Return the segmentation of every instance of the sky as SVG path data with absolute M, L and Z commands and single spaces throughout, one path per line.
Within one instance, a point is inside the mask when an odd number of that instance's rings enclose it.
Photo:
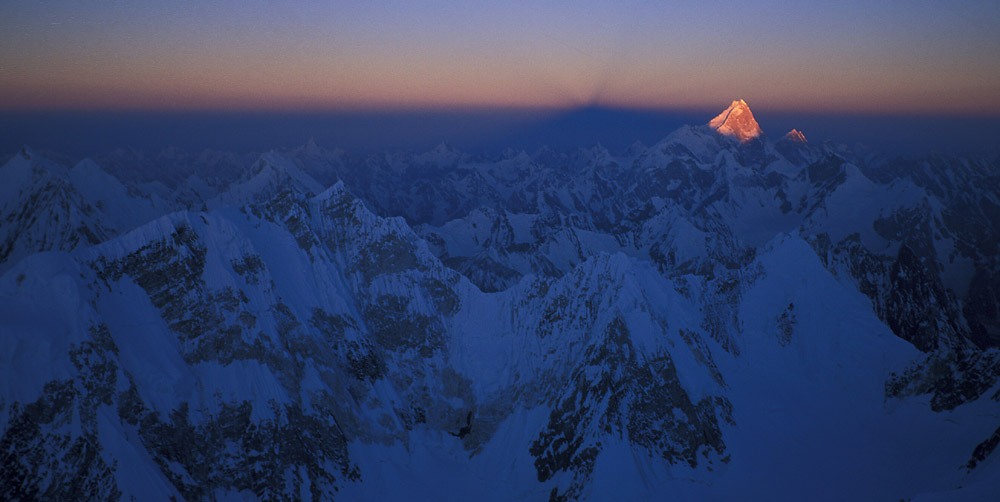
M 0 110 L 305 110 L 316 111 L 493 108 L 573 108 L 686 109 L 721 108 L 734 98 L 746 98 L 755 111 L 1000 116 L 1000 1 L 860 0 L 825 2 L 764 0 L 739 2 L 697 1 L 543 1 L 465 2 L 437 0 L 303 1 L 273 0 L 125 1 L 115 0 L 0 0 Z

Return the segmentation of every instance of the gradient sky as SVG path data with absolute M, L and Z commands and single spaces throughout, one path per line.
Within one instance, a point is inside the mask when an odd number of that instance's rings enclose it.
M 687 2 L 549 1 L 460 2 L 437 0 L 392 0 L 308 2 L 249 0 L 152 1 L 68 0 L 2 1 L 0 9 L 0 109 L 330 109 L 473 107 L 557 107 L 604 106 L 667 108 L 721 107 L 737 96 L 745 98 L 757 109 L 892 113 L 1000 114 L 1000 1 L 808 1 Z

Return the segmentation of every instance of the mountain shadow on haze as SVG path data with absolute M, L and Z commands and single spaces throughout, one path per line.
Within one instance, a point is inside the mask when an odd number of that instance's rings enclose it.
M 170 147 L 192 150 L 209 149 L 246 152 L 294 147 L 312 139 L 325 147 L 360 153 L 403 150 L 424 151 L 444 141 L 472 154 L 492 154 L 510 149 L 532 152 L 544 147 L 562 151 L 599 145 L 620 154 L 637 142 L 650 145 L 685 124 L 700 123 L 718 110 L 630 109 L 592 106 L 563 110 L 500 109 L 378 111 L 252 112 L 132 112 L 110 111 L 72 112 L 0 112 L 0 153 L 11 155 L 27 144 L 36 149 L 58 152 L 77 158 L 98 155 L 120 148 L 138 149 L 151 153 Z M 1000 118 L 920 116 L 904 117 L 756 110 L 765 127 L 765 134 L 775 141 L 791 128 L 802 129 L 813 143 L 863 144 L 888 155 L 913 155 L 935 151 L 949 153 L 1000 153 Z

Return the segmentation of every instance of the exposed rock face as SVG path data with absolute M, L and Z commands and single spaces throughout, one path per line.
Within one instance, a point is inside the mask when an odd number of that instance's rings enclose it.
M 993 453 L 1000 444 L 1000 426 L 989 438 L 988 438 L 978 445 L 977 445 L 970 458 L 966 466 L 969 471 L 971 471 L 976 468 L 978 464 L 986 460 L 986 458 L 993 454 Z
M 708 123 L 709 127 L 713 129 L 722 135 L 735 138 L 742 143 L 748 142 L 761 136 L 763 133 L 746 102 L 742 99 L 738 100 L 734 100 L 729 107 L 713 119 Z
M 648 360 L 640 360 L 627 325 L 620 317 L 615 317 L 604 330 L 603 336 L 587 349 L 581 366 L 574 370 L 564 395 L 556 400 L 546 428 L 532 444 L 531 450 L 540 481 L 546 481 L 561 471 L 571 474 L 572 482 L 562 491 L 553 491 L 554 498 L 576 499 L 584 490 L 594 468 L 594 462 L 602 448 L 600 438 L 610 432 L 625 437 L 672 464 L 685 463 L 696 469 L 700 464 L 728 463 L 720 424 L 732 424 L 731 405 L 724 397 L 707 398 L 694 403 L 678 379 L 676 366 L 668 353 L 651 355 Z

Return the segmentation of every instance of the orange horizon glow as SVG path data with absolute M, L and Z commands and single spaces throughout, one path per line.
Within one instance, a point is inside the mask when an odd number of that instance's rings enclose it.
M 735 7 L 714 1 L 685 7 L 586 0 L 586 7 L 514 0 L 509 4 L 474 8 L 433 0 L 350 7 L 307 5 L 284 1 L 267 9 L 224 0 L 188 9 L 157 1 L 145 6 L 116 5 L 88 6 L 57 0 L 47 7 L 26 3 L 10 10 L 0 23 L 6 36 L 0 51 L 0 110 L 88 110 L 323 111 L 491 108 L 570 109 L 592 106 L 640 109 L 717 109 L 743 97 L 756 109 L 799 112 L 909 115 L 932 114 L 1000 116 L 1000 39 L 995 33 L 1000 7 L 988 2 L 961 1 L 946 12 L 927 6 L 874 5 L 859 1 L 830 6 L 759 0 L 752 6 Z M 781 17 L 767 14 L 781 8 Z
M 957 76 L 905 87 L 885 75 L 849 75 L 826 79 L 792 73 L 782 77 L 780 68 L 769 68 L 766 74 L 747 71 L 740 81 L 727 80 L 719 70 L 707 70 L 695 75 L 689 70 L 660 66 L 611 77 L 586 77 L 595 72 L 583 61 L 564 60 L 558 67 L 541 62 L 515 72 L 502 70 L 514 64 L 503 60 L 476 64 L 428 59 L 417 63 L 388 59 L 367 64 L 362 61 L 339 61 L 323 66 L 316 62 L 289 59 L 263 68 L 237 63 L 245 58 L 232 57 L 230 61 L 165 61 L 161 58 L 88 68 L 51 66 L 17 74 L 0 74 L 0 109 L 13 110 L 262 110 L 285 111 L 330 110 L 497 108 L 565 109 L 592 106 L 641 109 L 716 109 L 741 96 L 757 108 L 779 111 L 830 113 L 1000 115 L 1000 86 L 969 77 Z
M 592 107 L 611 109 L 697 111 L 722 109 L 733 99 L 745 98 L 755 109 L 786 113 L 824 113 L 848 115 L 882 115 L 905 116 L 935 115 L 981 117 L 1000 116 L 1000 103 L 986 103 L 980 96 L 966 95 L 952 103 L 925 100 L 918 96 L 824 97 L 787 102 L 755 97 L 752 93 L 735 92 L 712 99 L 684 97 L 675 100 L 665 97 L 645 100 L 605 98 L 599 101 L 526 99 L 521 97 L 479 96 L 468 92 L 466 99 L 454 99 L 455 93 L 449 93 L 449 97 L 409 96 L 405 98 L 380 96 L 360 96 L 351 100 L 322 96 L 265 94 L 262 90 L 230 95 L 215 92 L 187 92 L 180 90 L 117 88 L 85 89 L 55 89 L 39 86 L 29 90 L 4 90 L 0 105 L 0 111 L 19 112 L 97 111 L 230 112 L 359 112 L 436 110 L 445 111 L 503 109 L 518 110 L 568 110 Z

